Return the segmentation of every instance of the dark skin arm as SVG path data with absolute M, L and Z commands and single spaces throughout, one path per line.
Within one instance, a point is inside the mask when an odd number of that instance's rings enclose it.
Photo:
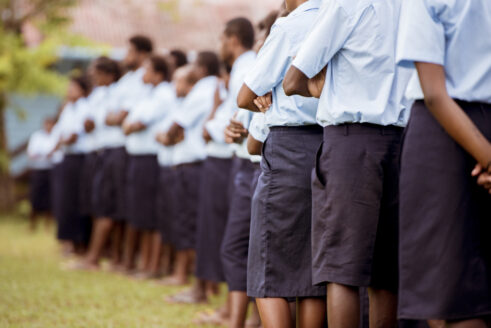
M 208 121 L 212 120 L 215 116 L 217 110 L 222 103 L 222 101 L 220 97 L 220 91 L 219 87 L 217 87 L 215 92 L 214 99 L 214 106 L 212 111 L 207 119 L 207 121 Z M 203 126 L 203 132 L 202 136 L 206 143 L 211 142 L 212 138 L 205 126 L 204 128 Z
M 254 101 L 258 96 L 244 83 L 241 89 L 237 98 L 237 103 L 240 108 L 246 109 L 255 112 L 260 112 L 260 109 L 255 105 Z
M 63 140 L 62 143 L 65 145 L 70 145 L 74 144 L 77 140 L 78 139 L 78 135 L 76 134 L 71 134 L 68 138 Z
M 478 182 L 489 190 L 491 186 L 491 182 L 488 177 L 491 173 L 491 144 L 483 135 L 461 108 L 448 94 L 446 88 L 444 67 L 440 65 L 427 63 L 416 63 L 416 66 L 425 98 L 425 104 L 432 114 L 449 135 L 471 155 L 475 158 L 478 164 L 472 173 L 475 176 L 479 176 Z
M 133 123 L 124 123 L 122 127 L 123 131 L 125 135 L 129 135 L 135 133 L 145 130 L 147 127 L 146 125 L 141 122 L 135 122 Z
M 110 113 L 106 116 L 106 120 L 105 121 L 106 125 L 111 126 L 121 126 L 128 115 L 129 114 L 128 111 L 122 110 L 121 110 L 117 112 Z
M 165 142 L 166 140 L 166 146 L 172 146 L 177 144 L 183 141 L 184 139 L 184 128 L 182 127 L 178 124 L 174 122 L 172 126 L 170 128 L 166 133 Z
M 261 155 L 263 143 L 253 138 L 252 135 L 249 135 L 247 139 L 247 148 L 250 155 Z
M 320 98 L 324 86 L 327 70 L 327 66 L 322 70 L 314 77 L 310 79 L 301 71 L 299 69 L 292 65 L 289 69 L 283 81 L 283 88 L 287 96 L 300 95 L 299 96 Z

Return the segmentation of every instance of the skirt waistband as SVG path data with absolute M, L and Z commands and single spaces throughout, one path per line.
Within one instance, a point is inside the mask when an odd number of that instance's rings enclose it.
M 318 133 L 322 133 L 323 129 L 320 125 L 303 125 L 301 126 L 274 126 L 270 127 L 270 131 L 271 133 L 284 132 L 294 133 L 295 132 L 305 132 Z
M 368 123 L 350 123 L 333 126 L 326 126 L 324 129 L 324 135 L 343 135 L 366 134 L 395 135 L 402 135 L 405 128 L 391 125 L 385 126 Z

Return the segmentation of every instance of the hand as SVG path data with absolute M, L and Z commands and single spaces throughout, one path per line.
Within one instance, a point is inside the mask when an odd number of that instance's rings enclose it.
M 260 96 L 254 99 L 254 103 L 262 113 L 266 113 L 264 112 L 268 111 L 272 104 L 272 94 L 271 92 L 263 96 Z
M 84 128 L 86 132 L 87 133 L 91 133 L 95 128 L 95 122 L 93 120 L 89 119 L 86 119 L 84 123 Z
M 226 128 L 224 134 L 225 132 L 225 141 L 228 143 L 242 143 L 244 140 L 248 135 L 248 131 L 244 128 L 243 123 L 235 119 L 231 119 L 229 124 Z
M 491 167 L 486 171 L 484 170 L 482 165 L 481 164 L 477 164 L 472 172 L 472 176 L 477 178 L 477 183 L 481 186 L 488 190 L 491 195 L 491 172 L 489 172 L 491 168 Z
M 210 142 L 211 140 L 212 142 L 212 138 L 211 136 L 205 126 L 203 129 L 203 131 L 202 136 L 206 143 Z
M 167 133 L 163 132 L 161 132 L 156 135 L 156 141 L 161 144 L 165 146 L 170 146 L 171 144 L 170 139 Z

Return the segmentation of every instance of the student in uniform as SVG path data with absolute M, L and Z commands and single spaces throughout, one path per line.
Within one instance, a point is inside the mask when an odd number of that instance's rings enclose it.
M 123 64 L 129 69 L 124 76 L 111 86 L 107 102 L 104 107 L 103 125 L 100 134 L 101 146 L 104 150 L 101 169 L 97 173 L 95 178 L 97 182 L 94 187 L 95 192 L 93 205 L 96 210 L 94 235 L 89 248 L 88 269 L 97 269 L 101 253 L 112 231 L 112 242 L 111 260 L 113 269 L 119 269 L 121 264 L 122 235 L 124 222 L 127 218 L 125 205 L 126 201 L 125 187 L 126 163 L 125 137 L 121 125 L 131 109 L 148 93 L 149 89 L 143 82 L 144 70 L 142 66 L 153 50 L 153 46 L 151 40 L 143 36 L 134 36 L 129 41 L 128 51 Z M 126 227 L 126 234 L 136 239 L 136 231 L 130 227 Z M 124 238 L 129 241 L 132 238 Z
M 170 72 L 166 59 L 160 56 L 153 55 L 144 63 L 145 73 L 142 80 L 153 87 L 151 94 L 133 109 L 123 123 L 123 131 L 127 137 L 126 150 L 129 155 L 126 181 L 127 187 L 127 212 L 128 224 L 141 233 L 139 251 L 140 265 L 138 269 L 140 278 L 155 278 L 158 274 L 160 259 L 161 238 L 157 226 L 156 202 L 158 173 L 159 169 L 157 158 L 157 143 L 154 137 L 154 126 L 167 112 L 174 107 L 175 93 L 170 81 Z M 136 249 L 129 249 L 127 253 L 134 253 Z M 135 246 L 126 244 L 126 247 Z
M 397 279 L 398 179 L 401 141 L 409 110 L 403 105 L 403 97 L 411 71 L 397 68 L 395 61 L 395 52 L 401 0 L 379 1 L 365 0 L 353 2 L 330 1 L 324 2 L 315 26 L 303 44 L 285 78 L 283 86 L 288 95 L 321 96 L 317 112 L 317 120 L 324 128 L 324 141 L 318 154 L 316 168 L 313 175 L 312 263 L 314 284 L 327 284 L 328 322 L 330 327 L 357 327 L 360 320 L 360 308 L 359 287 L 369 287 L 370 311 L 370 327 L 394 327 L 396 323 Z
M 315 118 L 317 100 L 297 96 L 291 97 L 286 96 L 281 85 L 285 74 L 292 60 L 316 18 L 321 1 L 317 0 L 308 1 L 286 1 L 287 8 L 291 11 L 288 16 L 277 20 L 259 53 L 255 66 L 247 75 L 238 97 L 238 106 L 257 112 L 261 110 L 265 111 L 265 119 L 270 131 L 265 143 L 261 165 L 262 171 L 252 202 L 252 211 L 247 282 L 248 296 L 255 297 L 264 327 L 292 327 L 296 324 L 292 319 L 288 300 L 298 300 L 298 319 L 301 327 L 323 327 L 326 319 L 325 310 L 325 288 L 312 286 L 311 249 L 311 186 L 310 182 L 311 172 L 315 162 L 315 154 L 322 140 L 322 128 L 317 125 Z M 254 101 L 259 97 L 266 96 L 272 92 L 272 104 L 270 108 L 258 107 Z
M 48 226 L 52 211 L 51 190 L 51 177 L 53 165 L 50 155 L 53 148 L 53 138 L 51 133 L 55 124 L 55 120 L 51 118 L 46 118 L 43 123 L 43 129 L 35 132 L 30 137 L 27 148 L 27 155 L 29 160 L 30 174 L 29 172 L 30 184 L 30 201 L 31 205 L 30 222 L 30 227 L 31 231 L 35 230 L 37 225 L 37 221 L 40 216 L 44 216 L 46 220 L 46 226 Z
M 196 222 L 198 213 L 200 178 L 202 163 L 206 156 L 205 142 L 202 136 L 203 126 L 206 119 L 213 109 L 215 91 L 217 87 L 220 63 L 217 55 L 213 52 L 205 51 L 199 53 L 193 67 L 192 73 L 197 82 L 181 104 L 175 116 L 174 121 L 165 136 L 166 146 L 174 146 L 173 154 L 175 167 L 176 181 L 174 193 L 179 201 L 176 205 L 176 216 L 172 225 L 172 242 L 176 250 L 176 261 L 173 274 L 162 281 L 162 284 L 175 285 L 183 285 L 188 282 L 187 273 L 191 263 L 196 245 Z M 193 297 L 194 287 L 191 292 L 182 293 L 173 297 L 170 301 L 187 303 Z
M 424 98 L 415 102 L 406 132 L 402 154 L 400 189 L 399 317 L 403 319 L 433 319 L 444 320 L 447 327 L 489 327 L 491 312 L 491 243 L 488 235 L 491 230 L 491 196 L 488 192 L 491 168 L 491 41 L 485 31 L 491 30 L 491 3 L 486 0 L 467 0 L 443 2 L 432 0 L 412 0 L 403 2 L 398 41 L 397 59 L 401 67 L 416 67 Z
M 82 129 L 82 125 L 81 115 L 86 98 L 90 92 L 90 83 L 86 77 L 85 76 L 72 78 L 69 85 L 66 98 L 66 103 L 60 116 L 58 123 L 60 127 L 58 144 L 55 148 L 55 152 L 57 149 L 64 151 L 64 158 L 61 167 L 60 173 L 61 177 L 60 192 L 62 199 L 59 216 L 57 237 L 66 246 L 65 250 L 74 251 L 78 254 L 82 254 L 90 238 L 90 222 L 81 215 L 79 199 L 80 185 L 80 173 L 83 166 L 83 159 L 84 147 L 83 143 L 79 140 L 78 135 Z
M 213 117 L 206 122 L 203 131 L 203 137 L 207 143 L 207 158 L 203 165 L 201 182 L 200 203 L 197 225 L 196 264 L 196 276 L 201 281 L 197 284 L 196 301 L 207 300 L 207 291 L 213 292 L 218 287 L 218 283 L 225 281 L 221 260 L 220 251 L 227 220 L 229 208 L 229 188 L 231 181 L 234 150 L 224 139 L 224 130 L 229 119 L 238 110 L 236 98 L 245 74 L 255 60 L 255 53 L 251 50 L 254 44 L 254 29 L 252 23 L 246 18 L 234 18 L 227 23 L 221 38 L 221 57 L 225 64 L 231 68 L 227 94 L 225 100 L 218 107 Z
M 101 168 L 101 160 L 102 156 L 101 141 L 98 137 L 102 123 L 103 107 L 107 99 L 109 92 L 109 86 L 120 78 L 120 67 L 116 62 L 106 57 L 100 57 L 92 62 L 88 70 L 91 82 L 94 87 L 88 98 L 82 115 L 83 127 L 79 137 L 83 137 L 86 151 L 81 177 L 80 205 L 82 214 L 92 219 L 94 218 L 96 211 L 93 206 L 94 180 L 96 173 Z
M 176 196 L 176 171 L 174 167 L 174 146 L 167 146 L 169 143 L 167 136 L 167 132 L 172 125 L 175 116 L 182 102 L 189 93 L 197 81 L 193 72 L 193 68 L 190 64 L 177 69 L 173 75 L 173 82 L 175 90 L 175 98 L 173 106 L 166 106 L 165 116 L 157 124 L 155 138 L 159 144 L 157 156 L 159 167 L 159 173 L 157 189 L 157 218 L 159 231 L 160 231 L 162 247 L 162 266 L 164 274 L 171 274 L 173 248 L 172 237 L 172 224 L 177 218 L 177 209 L 176 205 L 179 201 Z M 175 276 L 185 277 L 188 272 L 179 272 Z M 183 266 L 183 270 L 188 269 Z
M 171 72 L 171 76 L 178 69 L 187 65 L 188 61 L 187 54 L 183 51 L 179 49 L 174 49 L 169 52 L 168 59 L 168 63 L 170 67 Z

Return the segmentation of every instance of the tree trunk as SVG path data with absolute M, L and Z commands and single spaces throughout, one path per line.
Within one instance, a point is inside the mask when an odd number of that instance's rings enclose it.
M 12 177 L 10 176 L 9 163 L 9 159 L 7 143 L 6 122 L 5 113 L 6 115 L 7 102 L 7 98 L 6 93 L 0 92 L 0 212 L 11 210 L 13 207 L 15 202 L 14 197 L 14 185 Z

